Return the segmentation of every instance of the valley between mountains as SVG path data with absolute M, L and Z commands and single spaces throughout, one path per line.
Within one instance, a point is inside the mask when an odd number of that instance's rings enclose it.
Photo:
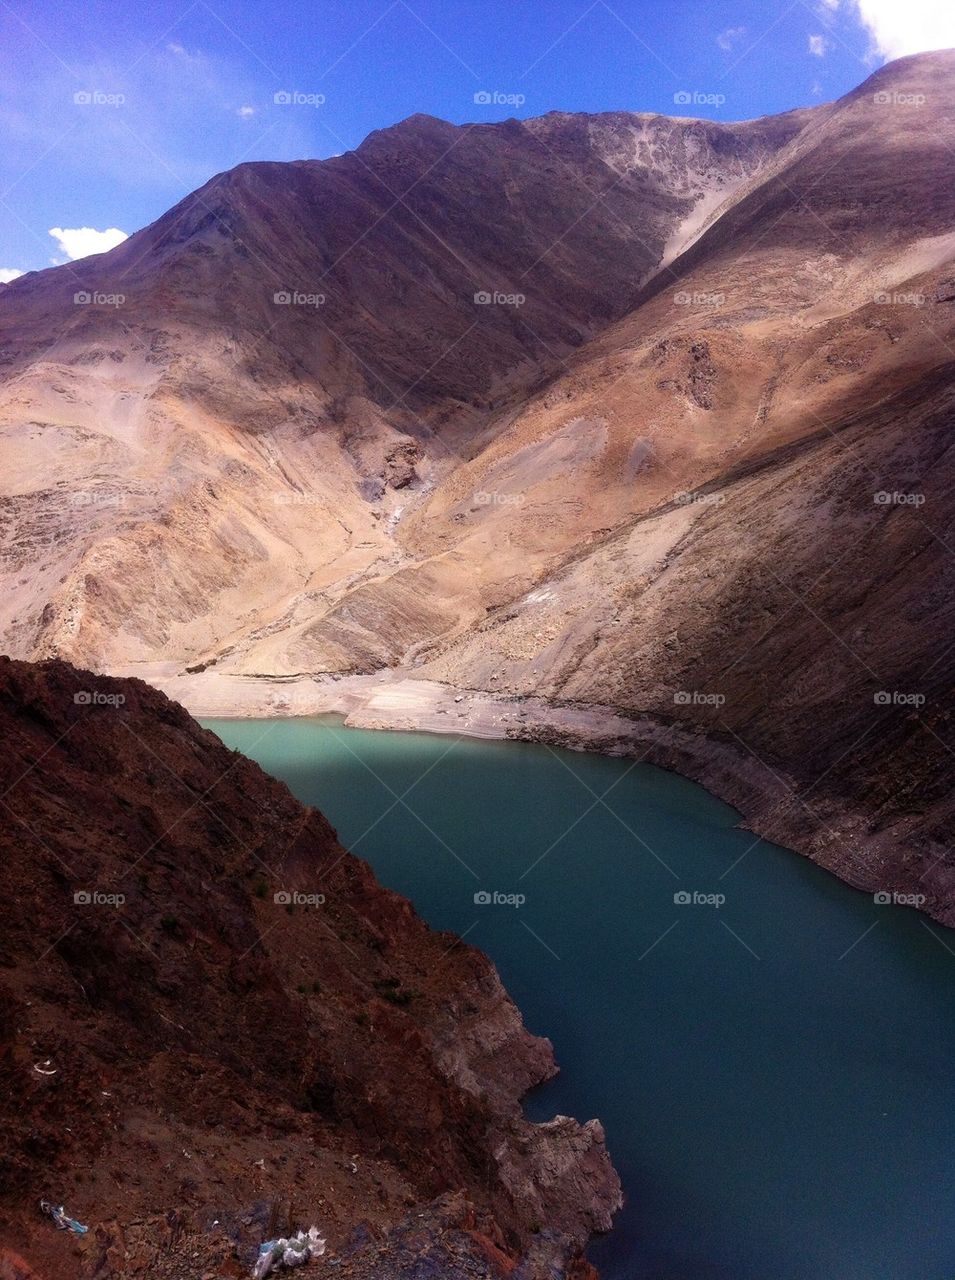
M 0 399 L 4 650 L 20 660 L 56 659 L 153 682 L 198 714 L 285 714 L 340 708 L 356 723 L 499 734 L 640 756 L 694 777 L 737 806 L 753 829 L 802 851 L 860 887 L 919 893 L 932 916 L 955 925 L 955 855 L 951 854 L 954 626 L 952 436 L 955 341 L 955 52 L 900 59 L 833 104 L 739 124 L 617 113 L 459 126 L 416 115 L 333 160 L 246 164 L 219 176 L 113 251 L 0 287 Z

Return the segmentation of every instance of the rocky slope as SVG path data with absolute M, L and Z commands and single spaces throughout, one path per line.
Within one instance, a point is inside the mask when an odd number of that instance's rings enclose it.
M 86 291 L 135 281 L 123 306 L 72 306 L 65 268 L 25 278 L 0 291 L 5 366 L 0 415 L 12 464 L 6 480 L 5 647 L 24 658 L 57 654 L 166 681 L 172 670 L 195 707 L 211 705 L 186 670 L 214 691 L 247 680 L 254 707 L 263 678 L 388 675 L 630 720 L 638 743 L 732 798 L 758 829 L 808 852 L 857 884 L 922 893 L 932 914 L 955 923 L 955 868 L 949 851 L 952 657 L 950 392 L 955 332 L 955 52 L 939 52 L 893 62 L 836 103 L 740 126 L 632 115 L 569 116 L 460 129 L 418 116 L 330 163 L 243 167 L 215 181 L 114 252 L 75 267 Z M 322 305 L 271 303 L 274 283 L 306 295 L 329 285 Z
M 488 960 L 456 938 L 430 932 L 404 900 L 378 886 L 367 866 L 341 848 L 327 822 L 144 683 L 99 678 L 58 661 L 37 665 L 0 661 L 0 718 L 4 737 L 0 877 L 6 909 L 0 961 L 3 1170 L 0 1176 L 0 1274 L 51 1280 L 84 1277 L 243 1275 L 260 1240 L 315 1222 L 328 1238 L 328 1254 L 313 1273 L 356 1277 L 417 1276 L 424 1256 L 443 1256 L 441 1275 L 456 1276 L 585 1277 L 580 1248 L 592 1231 L 606 1229 L 621 1194 L 596 1121 L 529 1124 L 518 1105 L 523 1092 L 555 1071 L 550 1044 L 528 1034 Z M 82 1238 L 58 1230 L 36 1208 L 43 1197 L 91 1227 Z
M 7 573 L 0 622 L 11 653 L 109 663 L 253 649 L 266 662 L 281 665 L 294 642 L 356 582 L 382 580 L 407 560 L 393 533 L 401 513 L 455 465 L 496 413 L 507 413 L 569 351 L 627 310 L 674 235 L 712 189 L 733 189 L 799 132 L 805 112 L 734 127 L 652 117 L 547 117 L 542 121 L 458 128 L 424 116 L 374 134 L 356 151 L 325 162 L 245 165 L 220 176 L 109 254 L 26 277 L 0 290 L 0 415 L 5 451 L 3 546 Z M 373 627 L 329 621 L 324 661 L 344 667 L 389 653 Z M 440 566 L 426 572 L 422 615 L 408 618 L 402 643 L 445 630 L 451 618 Z

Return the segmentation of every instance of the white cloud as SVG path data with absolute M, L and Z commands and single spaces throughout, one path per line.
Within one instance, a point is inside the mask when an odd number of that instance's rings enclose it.
M 237 109 L 237 114 L 242 118 L 250 118 L 255 115 L 256 110 L 254 107 L 247 105 L 243 105 Z
M 739 27 L 729 28 L 720 33 L 716 38 L 716 42 L 719 47 L 725 51 L 730 52 L 734 46 L 746 33 L 747 28 L 744 26 L 737 26 Z
M 0 284 L 5 284 L 11 282 L 24 274 L 23 272 L 17 269 L 7 268 L 0 268 Z
M 78 260 L 94 254 L 102 253 L 117 246 L 128 238 L 127 233 L 117 228 L 111 228 L 101 231 L 89 227 L 75 228 L 65 228 L 55 227 L 50 229 L 49 233 L 57 242 L 60 250 L 71 260 Z
M 857 16 L 870 33 L 876 50 L 887 60 L 910 54 L 955 47 L 955 4 L 950 0 L 852 0 Z
M 818 34 L 810 34 L 808 41 L 809 52 L 813 55 L 821 58 L 825 56 L 831 46 L 829 42 L 824 35 Z

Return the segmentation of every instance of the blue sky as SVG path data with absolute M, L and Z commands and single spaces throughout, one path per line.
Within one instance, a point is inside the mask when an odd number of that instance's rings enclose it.
M 371 131 L 421 111 L 458 122 L 532 116 L 554 109 L 573 111 L 631 110 L 740 119 L 824 101 L 846 92 L 890 56 L 955 44 L 955 0 L 306 0 L 32 0 L 3 0 L 0 4 L 0 280 L 103 248 L 149 222 L 209 177 L 244 160 L 322 158 L 352 148 Z

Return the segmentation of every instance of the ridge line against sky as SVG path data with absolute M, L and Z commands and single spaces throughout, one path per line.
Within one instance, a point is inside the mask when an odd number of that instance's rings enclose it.
M 955 45 L 955 3 L 929 0 L 557 0 L 516 6 L 508 0 L 291 0 L 279 8 L 252 0 L 158 0 L 148 9 L 126 0 L 0 0 L 0 285 L 30 271 L 104 251 L 151 221 L 212 176 L 245 160 L 325 158 L 356 147 L 367 134 L 420 111 L 458 123 L 540 116 L 548 111 L 647 111 L 728 121 L 767 115 L 838 98 L 863 80 L 887 59 Z

